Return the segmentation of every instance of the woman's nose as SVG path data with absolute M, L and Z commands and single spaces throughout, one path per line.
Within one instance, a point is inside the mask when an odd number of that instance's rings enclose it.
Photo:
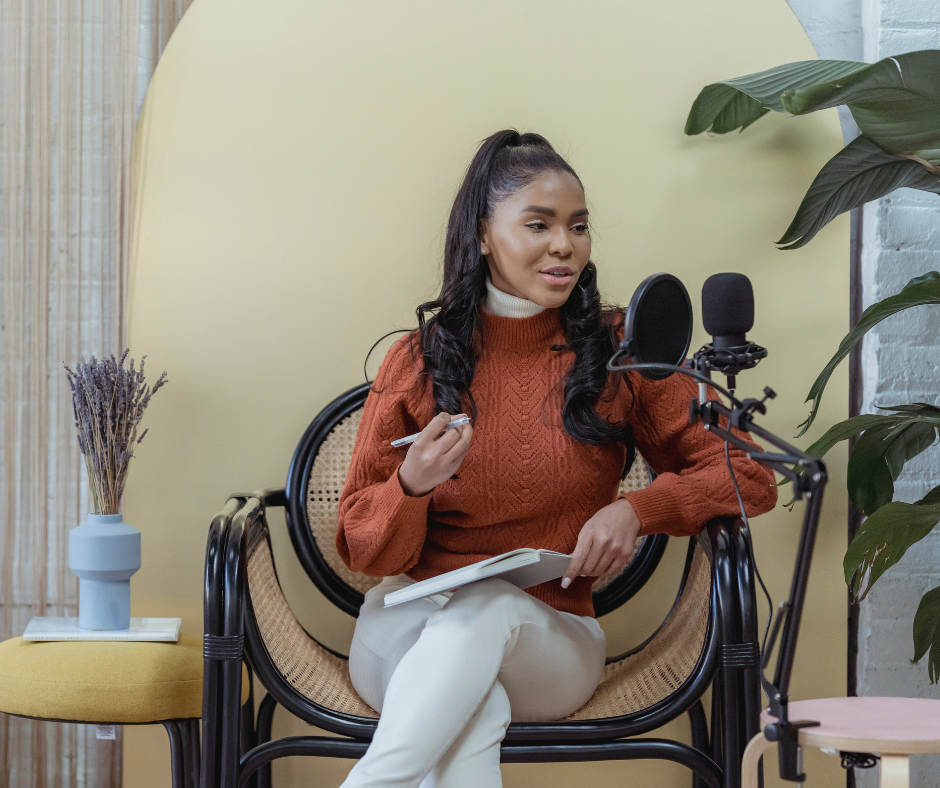
M 558 228 L 551 234 L 550 253 L 555 255 L 564 257 L 569 255 L 573 251 L 573 247 L 571 243 L 565 228 Z

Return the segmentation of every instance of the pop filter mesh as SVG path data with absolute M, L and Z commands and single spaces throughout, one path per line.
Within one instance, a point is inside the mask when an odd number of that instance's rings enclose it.
M 633 322 L 638 358 L 642 362 L 681 364 L 688 347 L 688 342 L 691 332 L 691 316 L 685 291 L 679 284 L 670 280 L 660 280 L 651 286 L 640 299 Z

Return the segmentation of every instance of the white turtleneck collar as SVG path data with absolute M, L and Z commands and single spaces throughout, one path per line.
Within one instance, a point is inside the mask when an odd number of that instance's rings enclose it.
M 486 280 L 487 295 L 483 305 L 486 311 L 499 317 L 520 318 L 532 317 L 544 311 L 544 307 L 530 300 L 514 296 L 501 291 L 492 284 L 491 280 L 488 276 Z

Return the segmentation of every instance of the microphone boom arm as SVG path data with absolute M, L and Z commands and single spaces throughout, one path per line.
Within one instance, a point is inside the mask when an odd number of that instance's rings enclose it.
M 809 721 L 790 721 L 788 717 L 788 693 L 813 552 L 828 474 L 822 460 L 807 454 L 754 422 L 754 413 L 766 414 L 765 400 L 777 395 L 766 387 L 764 400 L 748 399 L 739 401 L 705 374 L 682 366 L 653 363 L 618 365 L 619 351 L 606 366 L 611 371 L 624 371 L 646 368 L 678 372 L 714 388 L 729 398 L 732 404 L 731 409 L 718 400 L 700 401 L 696 396 L 690 399 L 690 423 L 702 422 L 705 430 L 745 452 L 748 457 L 782 474 L 793 483 L 795 500 L 807 499 L 788 601 L 781 606 L 770 641 L 766 643 L 760 671 L 761 683 L 770 701 L 770 711 L 777 721 L 764 726 L 766 739 L 778 742 L 780 775 L 785 780 L 803 783 L 798 740 L 799 728 L 819 725 Z M 728 426 L 753 435 L 778 449 L 780 453 L 755 450 L 754 446 L 721 425 L 720 418 L 725 417 Z M 773 681 L 766 677 L 764 671 L 782 622 L 782 632 Z

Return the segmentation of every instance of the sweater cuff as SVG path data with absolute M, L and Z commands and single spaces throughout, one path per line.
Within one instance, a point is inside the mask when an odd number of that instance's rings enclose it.
M 384 487 L 379 497 L 383 506 L 388 507 L 387 511 L 394 512 L 400 516 L 407 518 L 417 515 L 425 516 L 433 493 L 433 489 L 424 495 L 420 496 L 411 496 L 406 493 L 401 485 L 398 473 L 402 464 L 398 465 Z
M 388 576 L 403 573 L 416 561 L 426 537 L 427 529 L 427 513 L 432 493 L 419 497 L 408 496 L 401 487 L 396 468 L 392 475 L 378 486 L 372 495 L 341 517 L 337 537 L 337 548 L 345 563 L 352 569 L 373 576 Z
M 627 493 L 618 497 L 627 499 L 633 507 L 642 525 L 637 536 L 644 536 L 656 533 L 669 533 L 675 535 L 683 532 L 682 525 L 684 521 L 683 512 L 683 507 L 668 487 L 657 487 L 651 486 Z

